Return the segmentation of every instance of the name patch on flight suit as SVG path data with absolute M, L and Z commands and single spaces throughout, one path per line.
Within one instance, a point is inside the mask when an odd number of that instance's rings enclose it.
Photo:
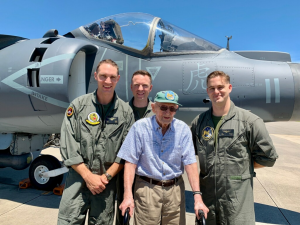
M 223 130 L 219 130 L 219 137 L 233 137 L 234 135 L 234 129 L 221 129 Z
M 106 124 L 118 124 L 118 117 L 107 117 L 106 120 Z

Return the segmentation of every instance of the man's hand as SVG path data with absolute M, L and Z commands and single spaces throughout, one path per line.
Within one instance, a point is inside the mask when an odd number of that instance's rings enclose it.
M 204 212 L 204 216 L 206 220 L 207 218 L 207 214 L 209 211 L 209 210 L 205 205 L 202 200 L 202 196 L 197 194 L 197 195 L 194 196 L 194 202 L 195 200 L 194 207 L 195 213 L 198 220 L 200 219 L 199 214 L 198 216 L 198 211 L 201 210 Z
M 119 208 L 122 212 L 122 216 L 126 215 L 125 214 L 126 209 L 129 207 L 130 209 L 129 214 L 131 218 L 133 216 L 134 208 L 134 201 L 132 197 L 124 197 L 124 199 L 120 206 L 119 207 Z
M 89 173 L 84 179 L 86 183 L 86 185 L 90 191 L 91 191 L 93 195 L 99 194 L 105 189 L 105 185 L 109 184 L 108 183 L 108 181 L 105 175 L 100 175 L 102 176 L 95 174 Z

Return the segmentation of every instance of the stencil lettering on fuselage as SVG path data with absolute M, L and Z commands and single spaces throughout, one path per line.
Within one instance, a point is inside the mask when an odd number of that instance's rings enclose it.
M 41 75 L 40 78 L 40 84 L 63 84 L 63 75 Z

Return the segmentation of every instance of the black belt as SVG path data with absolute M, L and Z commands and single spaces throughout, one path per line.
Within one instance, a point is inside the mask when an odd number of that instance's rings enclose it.
M 174 185 L 182 176 L 180 176 L 176 178 L 170 180 L 166 180 L 162 181 L 154 180 L 154 179 L 143 176 L 138 176 L 145 181 L 146 181 L 155 185 L 162 186 L 166 187 Z

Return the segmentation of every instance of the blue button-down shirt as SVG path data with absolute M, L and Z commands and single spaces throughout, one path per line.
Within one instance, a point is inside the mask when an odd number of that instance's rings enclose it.
M 165 135 L 162 134 L 162 130 L 156 121 L 156 117 L 155 115 L 151 117 L 142 119 L 134 123 L 124 141 L 118 154 L 119 157 L 129 162 L 137 165 L 136 175 L 145 176 L 158 180 L 168 180 L 179 176 L 183 173 L 184 169 L 183 165 L 188 165 L 196 162 L 195 152 L 192 140 L 191 132 L 187 124 L 179 120 L 174 118 L 170 125 L 170 126 Z

